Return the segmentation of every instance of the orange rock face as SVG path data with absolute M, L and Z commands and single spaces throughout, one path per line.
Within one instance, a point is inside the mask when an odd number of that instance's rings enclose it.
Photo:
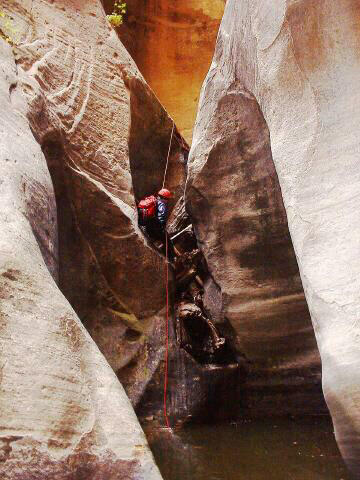
M 141 72 L 169 113 L 173 118 L 187 141 L 191 141 L 201 85 L 210 65 L 219 24 L 224 10 L 225 0 L 151 0 L 146 2 L 138 0 L 128 0 L 128 12 L 124 24 L 119 30 L 121 39 L 136 62 Z M 113 2 L 108 0 L 105 4 L 107 11 L 111 10 Z

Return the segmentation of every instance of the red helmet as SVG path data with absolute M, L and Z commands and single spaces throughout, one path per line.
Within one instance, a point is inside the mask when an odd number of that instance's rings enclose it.
M 168 189 L 162 188 L 158 193 L 158 195 L 162 197 L 167 199 L 170 198 L 171 198 L 171 193 Z

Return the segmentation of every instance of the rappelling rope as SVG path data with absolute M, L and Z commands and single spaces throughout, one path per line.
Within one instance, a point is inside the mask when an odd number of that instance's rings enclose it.
M 169 291 L 168 286 L 169 270 L 169 266 L 167 258 L 168 258 L 168 239 L 166 234 L 166 261 L 165 265 L 166 277 L 166 334 L 165 357 L 165 361 L 164 384 L 164 416 L 167 429 L 170 428 L 169 422 L 167 414 L 167 396 L 168 374 L 168 362 L 169 340 Z
M 162 188 L 164 188 L 165 184 L 166 177 L 168 166 L 169 159 L 172 142 L 173 135 L 174 131 L 175 124 L 173 120 L 172 130 L 170 140 L 167 157 L 166 166 L 163 181 Z
M 168 238 L 165 230 L 165 242 L 166 246 L 165 255 L 166 259 L 165 264 L 166 292 L 166 326 L 165 355 L 165 360 L 164 383 L 164 417 L 167 429 L 171 427 L 170 426 L 167 414 L 167 397 L 168 375 L 168 364 L 169 342 L 169 290 L 168 286 L 169 274 L 168 249 Z M 173 120 L 173 124 L 168 151 L 164 176 L 162 188 L 164 188 L 166 177 L 169 159 L 172 141 L 174 130 L 175 125 Z

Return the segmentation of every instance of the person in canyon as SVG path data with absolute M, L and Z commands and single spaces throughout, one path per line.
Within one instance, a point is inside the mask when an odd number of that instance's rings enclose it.
M 154 195 L 146 197 L 139 202 L 138 207 L 138 211 L 139 225 L 144 234 L 150 238 L 158 250 L 165 251 L 166 247 L 166 241 L 168 246 L 167 251 L 170 261 L 173 261 L 175 257 L 175 253 L 171 241 L 168 237 L 166 230 L 166 224 L 169 212 L 169 201 L 171 197 L 171 193 L 167 188 L 163 188 L 157 193 L 156 198 Z
M 171 192 L 167 189 L 163 188 L 158 192 L 157 197 L 157 219 L 162 230 L 165 231 L 166 224 L 168 216 L 168 203 L 171 197 Z

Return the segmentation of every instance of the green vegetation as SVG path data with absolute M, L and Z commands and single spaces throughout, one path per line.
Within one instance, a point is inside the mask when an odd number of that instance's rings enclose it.
M 17 42 L 15 42 L 16 30 L 14 26 L 14 22 L 12 20 L 4 11 L 0 10 L 0 38 L 4 39 L 7 43 L 13 45 Z
M 126 14 L 126 7 L 127 7 L 126 3 L 121 3 L 115 2 L 113 9 L 113 11 L 111 15 L 107 15 L 107 18 L 111 24 L 115 27 L 119 27 L 123 22 L 124 15 Z

